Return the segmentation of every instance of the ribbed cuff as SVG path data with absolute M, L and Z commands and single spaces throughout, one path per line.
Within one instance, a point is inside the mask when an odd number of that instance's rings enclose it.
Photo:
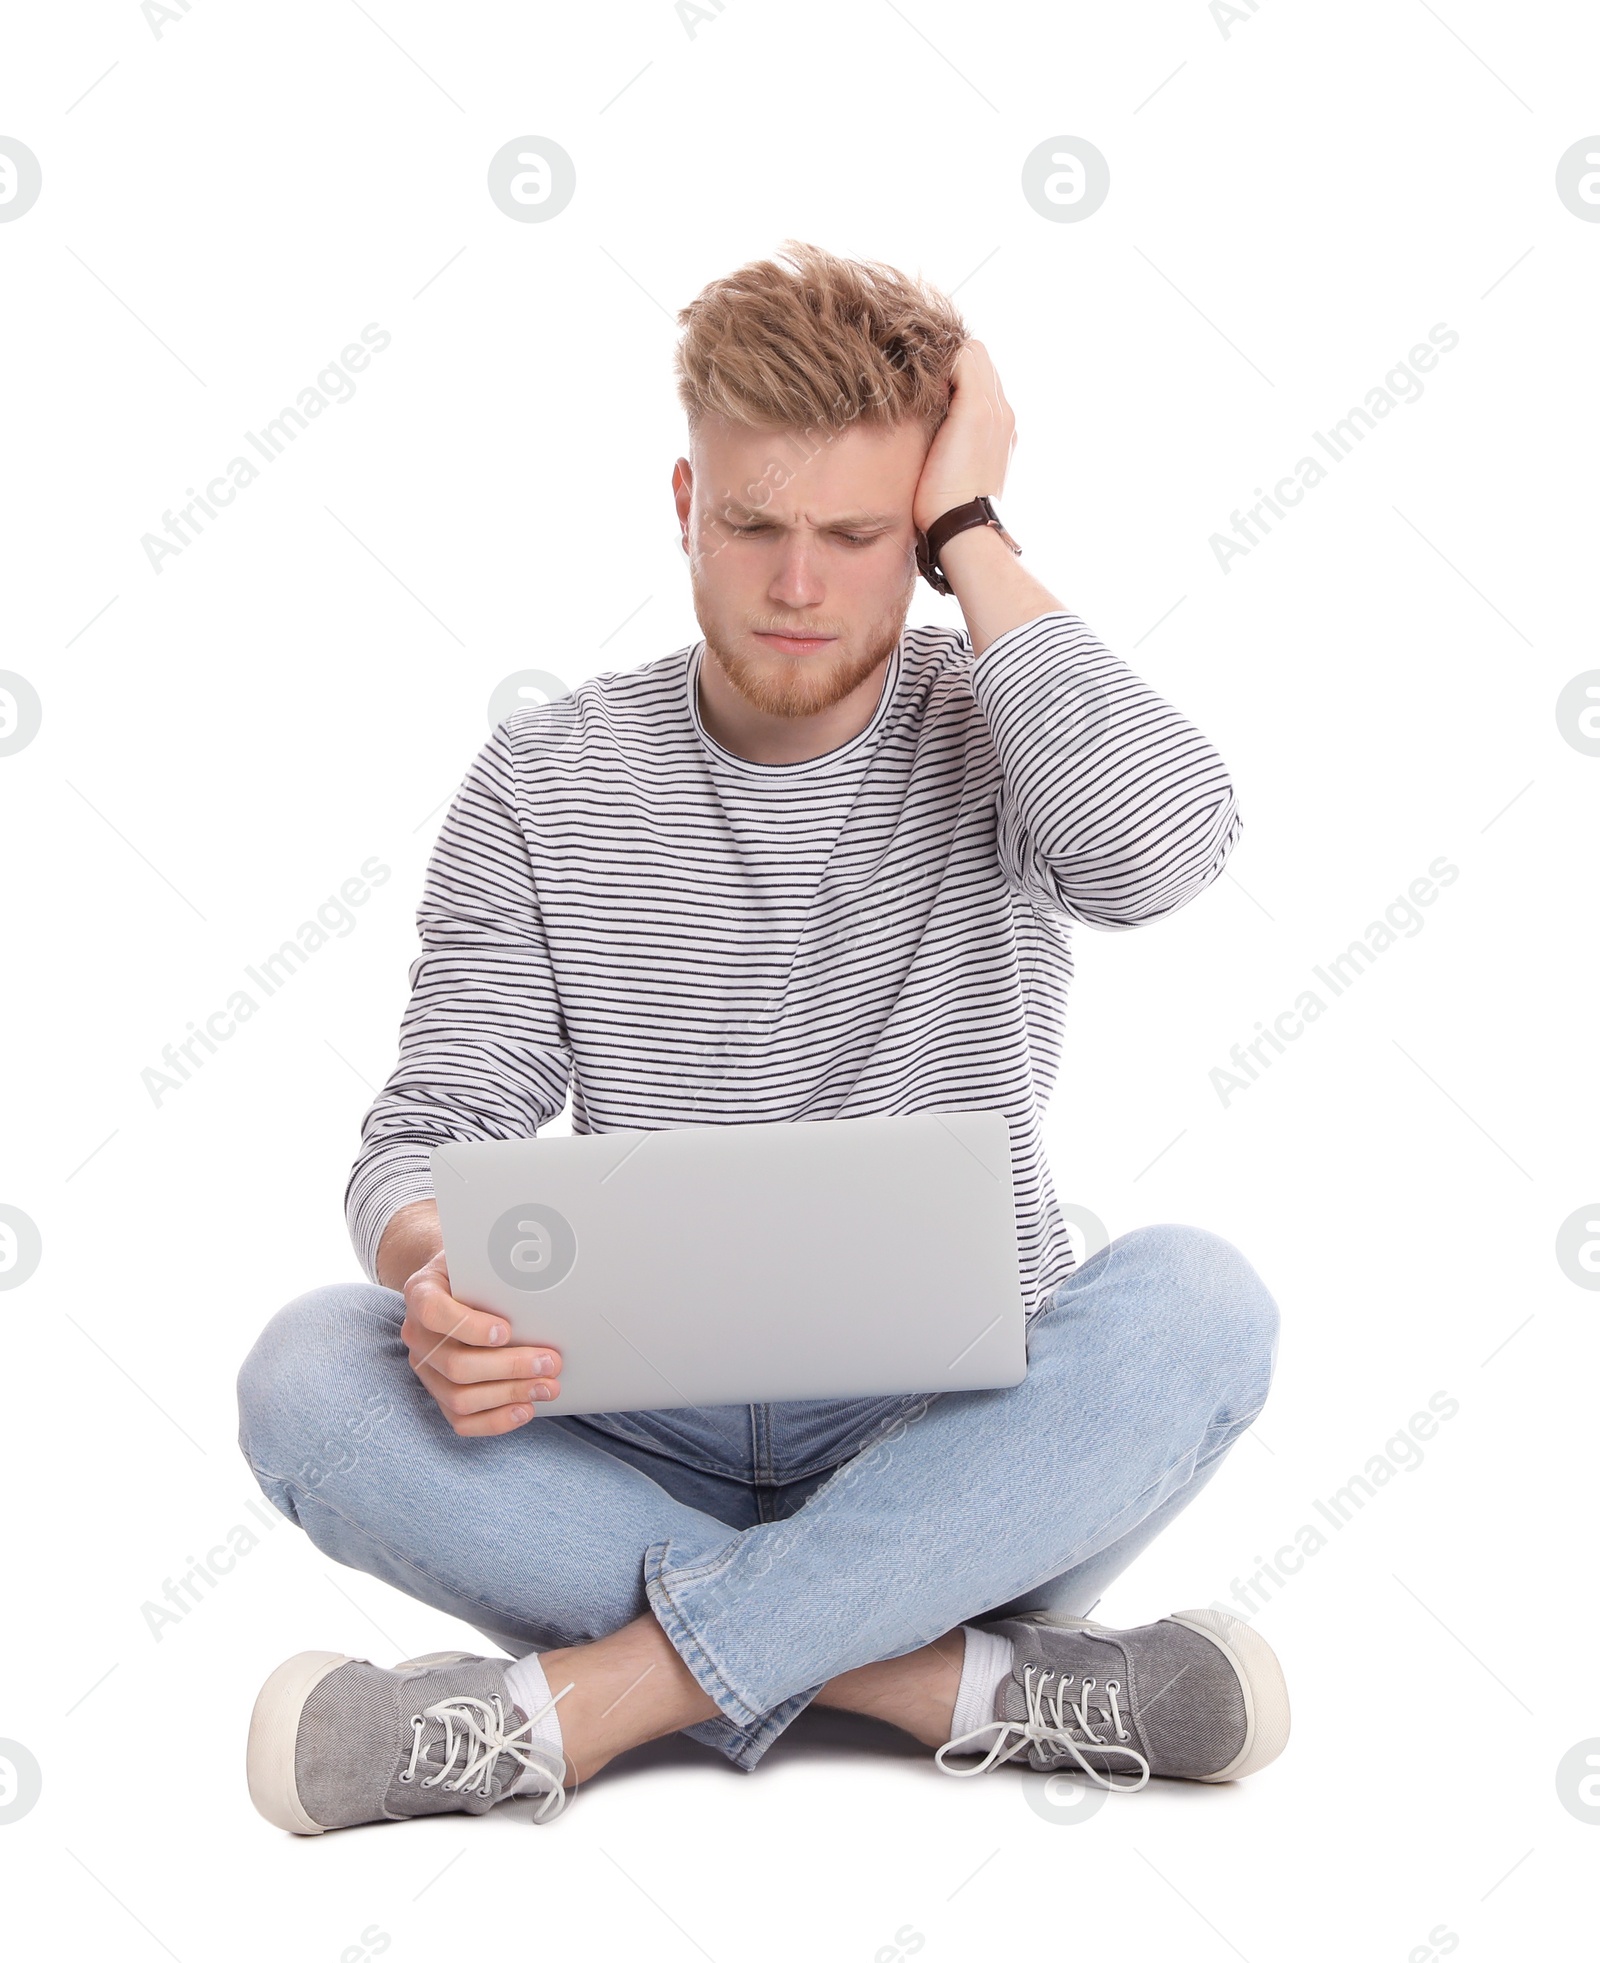
M 354 1170 L 346 1195 L 346 1221 L 353 1248 L 364 1272 L 372 1282 L 378 1283 L 377 1256 L 382 1236 L 390 1218 L 405 1205 L 435 1196 L 428 1164 L 428 1148 L 399 1144 L 383 1150 Z

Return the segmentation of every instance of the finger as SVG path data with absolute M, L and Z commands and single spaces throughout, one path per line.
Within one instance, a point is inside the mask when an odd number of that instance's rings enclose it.
M 465 1345 L 450 1337 L 441 1337 L 422 1327 L 409 1314 L 402 1323 L 400 1335 L 408 1350 L 408 1360 L 414 1371 L 426 1366 L 452 1382 L 464 1383 L 516 1378 L 530 1381 L 536 1377 L 557 1378 L 563 1364 L 560 1352 L 540 1347 L 521 1346 L 511 1349 L 489 1349 Z
M 531 1389 L 507 1382 L 462 1386 L 443 1376 L 429 1365 L 417 1365 L 417 1374 L 425 1389 L 451 1421 L 518 1404 L 531 1404 L 534 1400 Z
M 426 1365 L 452 1382 L 463 1384 L 518 1379 L 526 1382 L 539 1378 L 552 1378 L 559 1373 L 559 1355 L 539 1349 L 488 1350 L 466 1346 L 450 1338 L 433 1339 L 425 1334 L 420 1350 L 413 1353 L 413 1366 Z
M 429 1365 L 422 1365 L 417 1373 L 425 1388 L 452 1421 L 518 1405 L 527 1406 L 548 1400 L 538 1397 L 534 1380 L 522 1379 L 460 1384 L 440 1374 Z
M 963 380 L 970 388 L 973 395 L 982 397 L 984 406 L 991 419 L 1010 414 L 1010 406 L 1005 396 L 998 372 L 992 359 L 980 342 L 968 342 L 963 351 L 972 350 L 971 364 Z
M 966 373 L 961 379 L 972 383 L 986 395 L 992 394 L 997 384 L 997 376 L 993 361 L 983 343 L 975 338 L 964 343 L 956 361 L 955 370 L 959 371 L 965 364 Z
M 452 1428 L 458 1436 L 470 1437 L 502 1435 L 529 1422 L 533 1416 L 531 1408 L 524 1404 L 461 1419 L 451 1419 Z
M 510 1341 L 510 1326 L 504 1317 L 471 1308 L 457 1301 L 443 1284 L 425 1269 L 407 1281 L 405 1295 L 410 1314 L 437 1337 L 446 1337 L 478 1347 L 505 1347 Z

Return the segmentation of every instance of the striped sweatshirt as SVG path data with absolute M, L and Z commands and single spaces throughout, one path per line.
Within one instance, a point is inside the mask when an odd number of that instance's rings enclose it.
M 965 628 L 919 624 L 901 632 L 872 721 L 850 741 L 812 760 L 770 765 L 736 756 L 709 735 L 698 709 L 702 640 L 633 670 L 586 679 L 559 701 L 517 709 L 492 730 L 450 805 L 427 864 L 396 1065 L 365 1115 L 344 1202 L 352 1246 L 371 1280 L 383 1227 L 399 1207 L 432 1194 L 426 1153 L 439 1142 L 532 1137 L 570 1102 L 573 1133 L 961 1110 L 1003 1110 L 1009 1123 L 1024 1313 L 1033 1314 L 1075 1265 L 1042 1145 L 1041 1122 L 1058 1074 L 1075 923 L 1126 930 L 1178 909 L 1218 875 L 1242 827 L 1229 774 L 1209 741 L 1064 609 L 1016 626 L 975 659 Z

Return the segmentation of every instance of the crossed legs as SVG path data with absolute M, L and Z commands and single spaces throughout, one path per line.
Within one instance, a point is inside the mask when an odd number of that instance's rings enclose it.
M 645 1613 L 616 1632 L 591 1643 L 541 1652 L 540 1661 L 553 1691 L 571 1685 L 559 1706 L 569 1788 L 588 1781 L 611 1759 L 639 1745 L 718 1715 L 718 1708 L 681 1660 L 652 1613 Z M 963 1661 L 964 1637 L 958 1628 L 932 1644 L 898 1657 L 866 1664 L 832 1678 L 815 1694 L 816 1703 L 873 1716 L 901 1728 L 931 1747 L 947 1741 Z
M 537 1650 L 552 1688 L 573 1685 L 560 1704 L 563 1743 L 579 1780 L 644 1740 L 685 1729 L 748 1770 L 810 1700 L 881 1717 L 931 1745 L 948 1737 L 964 1642 L 959 1625 L 1002 1608 L 1088 1606 L 1062 1597 L 1122 1567 L 1199 1489 L 1263 1404 L 1275 1355 L 1276 1309 L 1257 1275 L 1228 1243 L 1199 1229 L 1161 1226 L 1125 1234 L 1083 1265 L 1030 1326 L 1028 1377 L 1010 1389 L 934 1394 L 836 1468 L 787 1519 L 734 1526 L 571 1428 L 543 1423 L 501 1439 L 457 1439 L 413 1379 L 398 1337 L 398 1296 L 363 1284 L 311 1291 L 274 1317 L 241 1372 L 241 1442 L 264 1491 L 326 1551 L 482 1628 L 515 1653 Z

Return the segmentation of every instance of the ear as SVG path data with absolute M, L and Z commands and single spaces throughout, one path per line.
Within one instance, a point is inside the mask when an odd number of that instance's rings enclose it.
M 675 506 L 681 530 L 681 540 L 683 551 L 688 552 L 688 527 L 691 508 L 693 487 L 693 473 L 691 465 L 687 458 L 681 457 L 675 463 L 672 478 Z

